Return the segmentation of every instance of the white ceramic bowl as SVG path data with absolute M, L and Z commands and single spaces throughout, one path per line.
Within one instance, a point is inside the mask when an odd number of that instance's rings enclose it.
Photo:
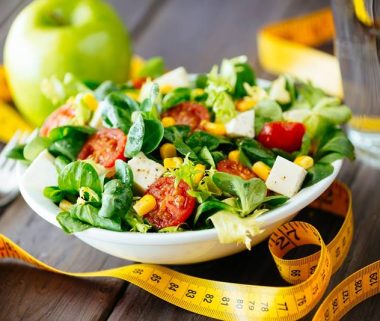
M 245 249 L 243 244 L 221 244 L 218 239 L 217 233 L 215 229 L 196 231 L 189 231 L 178 233 L 149 233 L 145 234 L 129 232 L 117 232 L 94 228 L 83 231 L 74 235 L 91 246 L 114 256 L 133 261 L 161 264 L 186 264 L 202 262 L 223 257 L 237 253 Z M 61 210 L 52 202 L 43 196 L 43 189 L 47 186 L 57 185 L 57 174 L 53 163 L 54 159 L 46 150 L 27 168 L 20 168 L 20 190 L 25 200 L 34 211 L 48 222 L 60 228 L 55 217 Z M 301 191 L 282 206 L 261 216 L 257 220 L 263 229 L 262 233 L 252 238 L 252 245 L 257 244 L 269 236 L 274 229 L 294 217 L 296 213 L 308 205 L 326 190 L 336 177 L 342 165 L 342 161 L 335 161 L 334 166 L 334 172 L 328 177 L 316 184 Z

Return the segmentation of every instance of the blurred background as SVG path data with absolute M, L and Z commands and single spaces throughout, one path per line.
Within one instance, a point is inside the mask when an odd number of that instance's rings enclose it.
M 247 55 L 250 61 L 258 68 L 257 57 L 256 34 L 259 28 L 266 24 L 297 15 L 301 15 L 330 5 L 328 0 L 240 0 L 236 1 L 226 0 L 198 0 L 194 1 L 184 0 L 107 0 L 115 7 L 130 31 L 134 44 L 135 53 L 147 58 L 156 55 L 164 57 L 168 69 L 183 65 L 191 72 L 204 72 L 209 70 L 212 65 L 226 57 L 232 57 L 243 54 Z M 0 61 L 2 61 L 3 49 L 6 36 L 12 22 L 17 15 L 31 0 L 0 0 Z

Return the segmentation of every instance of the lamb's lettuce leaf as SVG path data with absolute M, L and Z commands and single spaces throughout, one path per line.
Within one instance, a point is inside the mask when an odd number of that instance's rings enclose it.
M 246 216 L 252 213 L 258 206 L 262 204 L 265 198 L 267 191 L 266 185 L 262 180 L 257 178 L 253 178 L 249 180 L 245 180 L 238 176 L 222 172 L 216 172 L 212 175 L 212 179 L 216 186 L 226 193 L 238 197 L 239 201 L 240 209 L 240 213 L 242 216 Z
M 66 165 L 58 176 L 58 187 L 62 190 L 66 192 L 72 194 L 78 194 L 81 187 L 89 187 L 99 195 L 101 195 L 102 191 L 102 183 L 100 178 L 96 170 L 92 165 L 87 162 L 83 161 L 76 161 Z
M 102 203 L 101 207 L 99 211 L 99 216 L 108 218 L 119 217 L 121 218 L 129 209 L 132 203 L 133 194 L 131 188 L 122 183 L 122 181 L 118 179 L 114 179 L 104 184 L 104 191 L 102 195 Z

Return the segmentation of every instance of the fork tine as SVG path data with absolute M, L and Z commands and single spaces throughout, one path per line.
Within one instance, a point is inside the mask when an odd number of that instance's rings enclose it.
M 11 172 L 15 166 L 16 165 L 16 161 L 12 159 L 7 159 L 4 163 L 4 164 L 0 169 L 1 172 L 2 170 L 9 173 L 10 175 L 11 173 Z
M 3 149 L 0 154 L 0 167 L 3 166 L 3 165 L 7 159 L 6 156 L 9 151 L 14 147 L 16 146 L 19 140 L 20 134 L 21 136 L 21 132 L 22 131 L 18 130 L 11 139 L 8 143 Z

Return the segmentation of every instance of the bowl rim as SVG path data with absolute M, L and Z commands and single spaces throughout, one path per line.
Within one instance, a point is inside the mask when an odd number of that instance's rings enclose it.
M 73 233 L 77 238 L 90 239 L 115 243 L 129 243 L 139 245 L 168 245 L 207 241 L 218 238 L 217 232 L 215 228 L 201 230 L 185 231 L 178 233 L 157 233 L 119 232 L 92 227 L 84 231 Z M 263 229 L 280 221 L 285 220 L 308 205 L 317 198 L 333 183 L 341 168 L 343 160 L 337 160 L 332 163 L 334 170 L 329 176 L 317 183 L 300 191 L 283 205 L 279 207 L 269 211 L 265 214 L 258 217 L 257 222 Z M 50 223 L 62 229 L 56 219 L 56 215 L 60 212 L 59 207 L 49 200 L 49 205 L 45 206 L 33 197 L 32 193 L 28 188 L 23 179 L 23 171 L 26 172 L 25 167 L 19 166 L 18 171 L 20 179 L 20 192 L 27 203 L 37 214 Z M 46 154 L 53 158 L 46 150 Z

